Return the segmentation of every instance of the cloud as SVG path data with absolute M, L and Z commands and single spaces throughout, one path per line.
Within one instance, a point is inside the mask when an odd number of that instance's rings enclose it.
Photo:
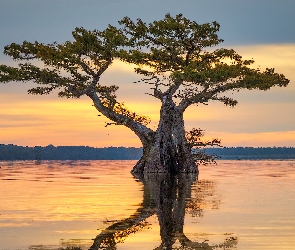
M 295 91 L 295 43 L 293 44 L 263 44 L 243 46 L 235 46 L 233 47 L 239 54 L 243 56 L 244 59 L 251 59 L 253 58 L 255 62 L 254 67 L 261 67 L 262 69 L 269 68 L 275 68 L 276 72 L 284 74 L 287 78 L 291 80 L 291 84 L 288 87 Z
M 207 133 L 207 138 L 221 138 L 222 142 L 221 145 L 229 147 L 243 146 L 262 147 L 274 147 L 272 146 L 281 147 L 295 147 L 295 130 L 291 131 L 276 132 L 254 133 L 227 133 L 213 132 Z
M 277 71 L 286 75 L 291 81 L 287 88 L 274 88 L 269 91 L 242 91 L 232 95 L 240 102 L 234 109 L 226 107 L 222 103 L 212 102 L 207 106 L 202 105 L 190 107 L 185 114 L 185 124 L 187 129 L 194 127 L 204 129 L 209 136 L 221 138 L 226 146 L 234 145 L 241 146 L 274 146 L 294 145 L 295 140 L 293 131 L 295 122 L 294 112 L 295 108 L 295 63 L 294 58 L 295 44 L 238 46 L 233 48 L 245 58 L 253 58 L 262 67 L 275 67 Z M 0 121 L 2 126 L 0 136 L 1 143 L 12 143 L 22 145 L 47 145 L 51 143 L 55 145 L 85 145 L 101 147 L 106 146 L 140 146 L 140 142 L 132 132 L 122 126 L 112 126 L 107 128 L 103 127 L 108 120 L 98 114 L 92 104 L 91 100 L 84 97 L 78 100 L 57 98 L 57 95 L 41 96 L 31 96 L 26 93 L 26 89 L 34 85 L 31 83 L 27 84 L 12 83 L 0 86 Z M 132 83 L 140 78 L 133 71 L 132 66 L 116 61 L 101 79 L 103 84 L 116 84 L 120 86 L 118 93 L 118 100 L 125 103 L 129 109 L 138 113 L 152 117 L 151 128 L 156 128 L 159 117 L 160 102 L 145 93 L 150 91 L 149 85 L 142 83 Z

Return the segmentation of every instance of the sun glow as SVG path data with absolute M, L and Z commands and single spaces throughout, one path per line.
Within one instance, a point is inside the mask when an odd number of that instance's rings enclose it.
M 275 88 L 267 92 L 257 91 L 242 91 L 233 95 L 240 102 L 234 109 L 228 108 L 219 103 L 211 103 L 207 106 L 202 105 L 190 107 L 184 114 L 186 127 L 189 131 L 193 127 L 204 129 L 206 135 L 221 138 L 224 146 L 295 146 L 294 128 L 295 92 L 295 44 L 287 44 L 283 45 L 270 45 L 238 46 L 233 48 L 246 59 L 255 59 L 256 66 L 267 67 L 274 67 L 276 71 L 285 74 L 291 81 L 287 88 Z M 24 84 L 12 84 L 1 85 L 0 102 L 0 143 L 9 144 L 9 143 L 32 146 L 38 145 L 45 146 L 49 144 L 58 145 L 85 145 L 98 147 L 115 146 L 141 146 L 140 141 L 133 132 L 123 126 L 104 126 L 110 121 L 101 115 L 92 105 L 91 100 L 86 98 L 78 99 L 60 99 L 53 95 L 45 96 L 30 96 L 26 94 L 26 89 L 33 87 L 32 83 Z M 151 118 L 150 128 L 156 129 L 159 118 L 160 102 L 145 93 L 150 92 L 148 85 L 141 82 L 132 83 L 139 80 L 140 76 L 135 74 L 133 65 L 116 60 L 101 79 L 103 85 L 114 84 L 120 86 L 118 93 L 118 101 L 123 102 L 129 110 Z
M 227 133 L 221 133 L 220 135 L 223 139 L 224 145 L 229 146 L 237 146 L 244 145 L 242 146 L 264 147 L 274 147 L 272 146 L 282 147 L 295 146 L 294 141 L 295 143 L 295 130 L 293 131 L 274 132 L 254 133 L 239 133 L 235 134 Z

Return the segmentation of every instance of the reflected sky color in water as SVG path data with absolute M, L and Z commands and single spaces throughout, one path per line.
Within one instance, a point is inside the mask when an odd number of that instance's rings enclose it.
M 171 182 L 170 189 L 163 185 L 163 180 L 156 181 L 149 179 L 137 180 L 129 173 L 135 162 L 131 161 L 79 161 L 65 162 L 57 161 L 29 162 L 0 162 L 0 177 L 1 181 L 0 228 L 1 239 L 0 249 L 55 249 L 72 245 L 87 249 L 109 228 L 114 227 L 119 223 L 134 219 L 139 213 L 145 210 L 147 219 L 141 221 L 141 226 L 131 228 L 131 232 L 127 231 L 118 232 L 116 249 L 157 249 L 163 242 L 163 234 L 170 231 L 166 228 L 163 233 L 163 222 L 170 216 L 181 219 L 181 211 L 185 212 L 184 223 L 182 234 L 191 242 L 191 247 L 195 247 L 203 242 L 211 246 L 219 246 L 230 239 L 237 239 L 236 244 L 232 244 L 232 249 L 295 249 L 295 161 L 219 161 L 217 166 L 201 166 L 198 180 L 179 185 L 184 179 Z M 174 250 L 181 246 L 181 241 L 187 239 L 175 236 Z M 160 200 L 168 192 L 173 200 Z M 186 207 L 181 208 L 181 200 L 185 201 Z M 164 210 L 158 211 L 162 203 Z M 127 238 L 120 236 L 128 232 Z M 170 205 L 172 209 L 167 209 Z

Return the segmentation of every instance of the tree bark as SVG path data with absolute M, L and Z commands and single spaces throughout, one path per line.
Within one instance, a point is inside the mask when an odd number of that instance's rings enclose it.
M 183 113 L 176 105 L 173 101 L 171 96 L 168 95 L 163 98 L 160 113 L 160 119 L 158 127 L 152 139 L 147 143 L 143 145 L 143 156 L 135 166 L 132 171 L 134 173 L 178 173 L 182 172 L 191 173 L 198 173 L 198 168 L 193 159 L 190 146 L 187 142 L 185 135 L 185 130 L 184 126 Z
M 163 95 L 162 99 L 162 106 L 160 112 L 160 119 L 157 130 L 155 132 L 140 123 L 135 121 L 130 118 L 116 112 L 109 108 L 104 106 L 96 92 L 93 90 L 86 93 L 93 101 L 94 105 L 98 111 L 117 124 L 126 126 L 134 132 L 138 136 L 142 143 L 143 147 L 143 155 L 134 167 L 132 171 L 133 174 L 154 173 L 197 173 L 198 169 L 193 159 L 191 152 L 191 148 L 186 139 L 183 116 L 183 110 L 176 105 L 172 99 L 172 95 L 170 94 Z

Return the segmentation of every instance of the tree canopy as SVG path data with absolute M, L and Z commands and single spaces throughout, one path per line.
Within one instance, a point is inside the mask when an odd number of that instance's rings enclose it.
M 193 21 L 188 20 L 180 14 L 174 18 L 167 14 L 164 20 L 156 21 L 148 25 L 138 18 L 137 22 L 132 22 L 129 18 L 125 18 L 120 22 L 123 26 L 124 33 L 130 36 L 135 48 L 130 50 L 128 54 L 124 59 L 137 65 L 136 72 L 156 79 L 153 96 L 160 99 L 167 93 L 172 93 L 174 98 L 178 98 L 180 103 L 179 106 L 185 110 L 190 104 L 205 103 L 211 100 L 221 101 L 226 105 L 235 106 L 237 101 L 222 95 L 227 92 L 243 89 L 252 89 L 267 90 L 274 86 L 286 86 L 289 82 L 283 74 L 275 73 L 273 68 L 267 68 L 264 72 L 260 69 L 255 69 L 248 67 L 254 63 L 254 60 L 243 60 L 241 56 L 232 49 L 221 48 L 211 51 L 206 49 L 217 45 L 224 41 L 218 37 L 217 33 L 220 27 L 217 22 L 208 23 L 200 25 Z M 167 76 L 168 82 L 166 85 L 158 78 L 160 76 Z M 141 66 L 148 66 L 150 70 L 143 70 Z M 165 91 L 160 90 L 160 86 L 167 87 Z
M 139 137 L 145 149 L 148 145 L 159 145 L 164 141 L 168 151 L 164 150 L 160 154 L 179 154 L 179 149 L 173 147 L 186 144 L 188 148 L 201 144 L 189 142 L 193 136 L 188 138 L 185 134 L 183 122 L 183 112 L 192 104 L 206 104 L 210 101 L 219 101 L 228 106 L 236 106 L 238 102 L 227 94 L 242 89 L 252 89 L 267 90 L 275 86 L 288 86 L 289 80 L 282 74 L 276 73 L 273 68 L 262 69 L 253 67 L 254 60 L 245 60 L 236 52 L 232 49 L 220 48 L 212 49 L 223 41 L 218 36 L 220 25 L 216 22 L 199 24 L 186 18 L 181 14 L 172 17 L 169 13 L 164 19 L 147 24 L 140 19 L 133 21 L 127 17 L 121 20 L 118 27 L 110 25 L 103 31 L 94 30 L 90 31 L 83 28 L 76 28 L 72 33 L 73 39 L 60 44 L 55 42 L 51 44 L 24 41 L 21 45 L 13 43 L 4 47 L 4 53 L 19 62 L 18 67 L 0 65 L 0 82 L 20 81 L 25 82 L 32 81 L 36 83 L 36 87 L 29 89 L 28 93 L 38 95 L 48 94 L 57 89 L 59 97 L 76 98 L 86 95 L 91 98 L 97 110 L 117 125 L 123 125 L 131 129 Z M 129 110 L 124 103 L 117 102 L 116 93 L 120 84 L 114 85 L 105 85 L 100 79 L 102 74 L 108 69 L 115 59 L 134 65 L 136 74 L 142 75 L 142 80 L 150 86 L 150 95 L 161 101 L 162 105 L 160 112 L 161 116 L 158 129 L 154 131 L 148 127 L 150 119 Z M 164 131 L 170 131 L 170 136 L 163 136 Z M 149 153 L 156 151 L 149 146 Z M 170 155 L 168 161 L 175 158 Z M 196 136 L 197 130 L 193 130 Z
M 192 104 L 208 102 L 210 100 L 217 100 L 234 107 L 238 101 L 219 95 L 232 90 L 249 89 L 267 90 L 274 86 L 287 86 L 289 80 L 282 74 L 275 73 L 273 68 L 267 68 L 264 72 L 260 69 L 255 69 L 248 67 L 255 62 L 251 60 L 245 60 L 232 49 L 219 48 L 213 51 L 206 51 L 206 49 L 217 45 L 224 41 L 217 36 L 220 26 L 217 22 L 202 24 L 191 21 L 179 14 L 175 18 L 167 14 L 164 19 L 147 24 L 140 19 L 134 22 L 128 16 L 119 21 L 120 29 L 110 25 L 103 31 L 94 30 L 90 31 L 83 28 L 76 28 L 72 33 L 74 40 L 59 44 L 55 42 L 51 44 L 24 41 L 21 45 L 13 43 L 4 47 L 4 53 L 18 61 L 23 61 L 17 68 L 4 65 L 0 66 L 1 73 L 0 78 L 1 82 L 18 81 L 26 82 L 31 80 L 40 85 L 29 90 L 29 94 L 48 94 L 55 89 L 60 89 L 59 97 L 79 97 L 94 89 L 111 103 L 115 100 L 114 92 L 120 87 L 116 86 L 105 86 L 98 80 L 112 63 L 114 59 L 119 59 L 136 65 L 135 71 L 140 74 L 151 77 L 150 81 L 154 80 L 153 96 L 160 99 L 165 93 L 159 86 L 166 87 L 166 91 L 170 93 L 174 92 L 174 97 L 179 99 L 184 109 Z M 42 66 L 33 65 L 36 60 L 43 62 Z M 161 81 L 160 76 L 169 82 Z

